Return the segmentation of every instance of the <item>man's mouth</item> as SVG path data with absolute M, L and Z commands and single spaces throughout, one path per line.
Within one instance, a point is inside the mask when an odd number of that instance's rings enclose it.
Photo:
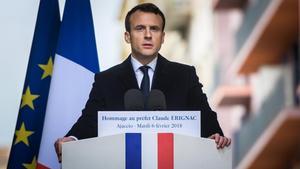
M 151 44 L 146 43 L 142 45 L 143 47 L 147 49 L 150 49 L 154 46 Z

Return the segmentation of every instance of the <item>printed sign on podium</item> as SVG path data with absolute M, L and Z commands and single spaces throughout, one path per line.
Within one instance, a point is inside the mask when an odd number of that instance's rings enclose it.
M 126 133 L 173 133 L 180 134 L 197 137 L 201 137 L 201 116 L 200 111 L 98 111 L 98 137 Z

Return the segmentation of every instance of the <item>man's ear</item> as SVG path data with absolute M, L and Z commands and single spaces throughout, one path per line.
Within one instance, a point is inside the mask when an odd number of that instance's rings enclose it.
M 130 37 L 130 33 L 126 31 L 124 34 L 125 41 L 128 43 L 131 43 Z
M 162 34 L 162 45 L 164 43 L 165 33 L 164 31 Z

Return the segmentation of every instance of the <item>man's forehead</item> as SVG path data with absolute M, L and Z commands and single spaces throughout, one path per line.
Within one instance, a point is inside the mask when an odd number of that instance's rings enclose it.
M 130 20 L 131 24 L 140 25 L 140 24 L 144 25 L 144 24 L 146 25 L 151 24 L 149 25 L 154 24 L 152 25 L 162 24 L 163 21 L 160 15 L 158 14 L 153 13 L 149 12 L 137 11 L 135 12 L 131 15 Z

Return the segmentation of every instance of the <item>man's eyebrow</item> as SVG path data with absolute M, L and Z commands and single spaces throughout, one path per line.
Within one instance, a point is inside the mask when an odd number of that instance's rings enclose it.
M 160 29 L 161 27 L 157 25 L 152 25 L 154 26 L 150 26 L 150 28 L 153 28 Z
M 140 25 L 136 25 L 135 27 L 147 27 L 144 25 L 138 24 Z
M 160 28 L 158 29 L 162 28 L 158 25 L 149 25 L 150 28 Z M 143 27 L 143 28 L 148 26 L 140 24 L 138 25 L 133 26 L 136 27 Z

